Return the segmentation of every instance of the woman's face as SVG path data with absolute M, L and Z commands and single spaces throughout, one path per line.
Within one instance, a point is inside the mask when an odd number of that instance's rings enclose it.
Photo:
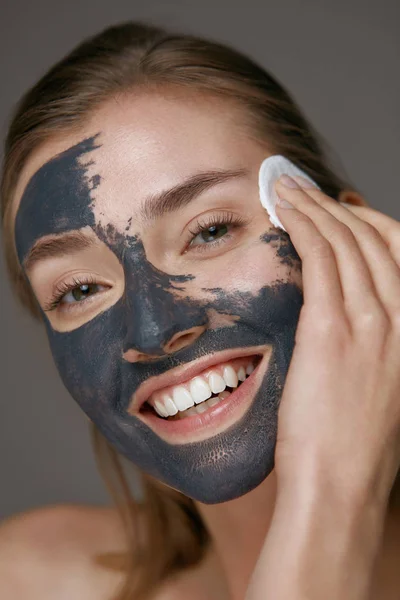
M 205 503 L 217 503 L 235 498 L 258 486 L 272 470 L 277 427 L 277 410 L 292 351 L 302 301 L 301 262 L 286 233 L 273 227 L 259 201 L 258 172 L 262 160 L 271 154 L 252 139 L 244 127 L 242 111 L 226 101 L 194 96 L 146 94 L 113 99 L 96 112 L 79 133 L 59 137 L 36 152 L 22 174 L 15 198 L 15 237 L 18 256 L 42 310 L 53 356 L 65 386 L 87 415 L 118 450 L 145 471 L 188 496 Z M 227 383 L 232 394 L 214 403 L 200 400 Z M 243 379 L 243 372 L 250 363 L 257 368 L 236 388 L 235 375 Z M 176 416 L 167 417 L 156 414 L 155 405 L 161 413 L 181 408 Z M 184 408 L 194 402 L 202 411 L 185 413 Z

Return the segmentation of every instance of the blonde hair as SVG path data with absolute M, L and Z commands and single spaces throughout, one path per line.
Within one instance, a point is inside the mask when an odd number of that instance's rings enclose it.
M 227 46 L 188 35 L 170 33 L 160 28 L 140 23 L 130 22 L 108 28 L 82 43 L 49 70 L 20 100 L 11 121 L 6 139 L 1 186 L 3 237 L 6 260 L 13 288 L 23 304 L 35 317 L 40 317 L 36 302 L 16 257 L 14 242 L 11 205 L 19 177 L 29 157 L 43 142 L 80 128 L 96 107 L 116 93 L 170 86 L 202 92 L 214 97 L 224 98 L 243 107 L 243 119 L 247 121 L 250 134 L 289 159 L 310 175 L 329 196 L 337 199 L 341 190 L 352 188 L 329 167 L 323 142 L 307 121 L 289 94 L 276 79 L 253 61 Z M 125 583 L 115 600 L 147 600 L 168 576 L 201 561 L 211 541 L 193 500 L 143 474 L 144 502 L 140 503 L 131 495 L 119 456 L 92 425 L 93 442 L 100 468 L 124 520 L 129 541 L 127 554 L 98 557 L 102 565 L 126 571 Z

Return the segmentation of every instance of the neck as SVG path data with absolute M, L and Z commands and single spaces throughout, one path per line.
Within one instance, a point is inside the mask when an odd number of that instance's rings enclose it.
M 276 480 L 275 471 L 273 471 L 262 484 L 244 496 L 228 502 L 212 505 L 195 503 L 211 536 L 213 544 L 213 550 L 220 564 L 229 592 L 229 599 L 238 600 L 244 597 L 253 570 L 268 531 L 274 508 L 276 495 Z

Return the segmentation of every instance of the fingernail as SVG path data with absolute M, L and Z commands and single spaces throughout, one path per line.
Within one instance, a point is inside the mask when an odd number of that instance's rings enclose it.
M 289 176 L 285 174 L 279 178 L 279 182 L 286 186 L 287 187 L 291 188 L 295 188 L 299 189 L 300 187 L 294 179 Z
M 315 185 L 315 184 L 304 177 L 300 176 L 295 176 L 294 178 L 299 184 L 302 188 L 306 188 L 308 189 L 317 187 Z
M 292 209 L 294 208 L 293 205 L 286 200 L 281 198 L 279 198 L 277 204 L 279 207 L 283 208 Z
M 349 208 L 351 205 L 349 203 L 341 202 L 339 203 L 346 208 Z

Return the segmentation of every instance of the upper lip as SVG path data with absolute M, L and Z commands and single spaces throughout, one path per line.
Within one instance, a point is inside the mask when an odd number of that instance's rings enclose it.
M 239 348 L 235 350 L 227 350 L 219 352 L 210 356 L 198 359 L 195 362 L 174 368 L 160 375 L 150 378 L 140 385 L 138 389 L 132 398 L 127 411 L 131 413 L 138 413 L 141 407 L 151 396 L 156 391 L 172 386 L 176 386 L 189 380 L 205 370 L 215 365 L 232 360 L 236 358 L 256 355 L 261 354 L 265 351 L 265 346 L 258 346 L 247 348 Z

